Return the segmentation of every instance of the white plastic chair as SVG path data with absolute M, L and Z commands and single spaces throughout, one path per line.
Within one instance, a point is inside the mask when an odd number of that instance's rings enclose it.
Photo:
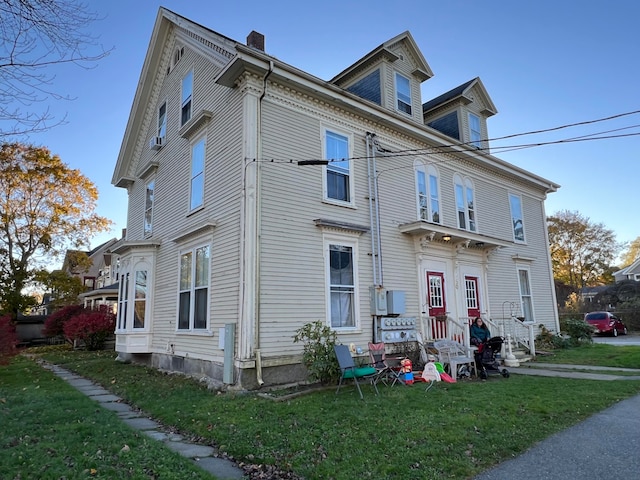
M 468 348 L 456 341 L 452 340 L 439 340 L 434 343 L 434 348 L 438 351 L 439 362 L 444 365 L 448 365 L 451 377 L 455 380 L 457 379 L 458 371 L 460 366 L 468 365 L 469 370 L 469 374 L 471 374 L 471 367 L 473 368 L 473 372 L 477 373 L 474 353 Z

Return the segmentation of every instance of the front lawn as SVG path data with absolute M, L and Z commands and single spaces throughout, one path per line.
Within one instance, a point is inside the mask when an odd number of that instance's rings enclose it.
M 149 368 L 115 362 L 115 352 L 59 352 L 43 354 L 46 359 L 94 380 L 165 424 L 218 445 L 224 451 L 241 461 L 273 464 L 309 479 L 320 478 L 344 479 L 363 478 L 414 479 L 435 478 L 465 479 L 524 451 L 536 442 L 640 391 L 640 381 L 612 381 L 606 382 L 513 375 L 509 378 L 492 377 L 487 381 L 461 381 L 455 384 L 439 383 L 426 393 L 424 385 L 381 387 L 377 398 L 369 385 L 363 386 L 365 401 L 361 401 L 354 387 L 343 388 L 337 396 L 334 390 L 319 391 L 284 402 L 276 402 L 248 392 L 218 394 L 183 376 L 165 374 Z M 121 448 L 121 433 L 102 438 L 112 451 Z M 25 359 L 18 359 L 9 369 L 24 368 Z M 58 441 L 63 446 L 67 440 L 68 432 L 60 432 Z M 11 395 L 30 396 L 15 389 Z M 0 456 L 0 461 L 7 453 L 4 448 Z

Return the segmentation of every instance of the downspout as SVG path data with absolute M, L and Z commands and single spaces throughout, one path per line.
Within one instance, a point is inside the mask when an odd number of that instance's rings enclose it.
M 262 365 L 260 345 L 260 278 L 260 250 L 261 228 L 261 208 L 260 195 L 261 171 L 259 162 L 257 168 L 256 191 L 256 201 L 257 205 L 256 220 L 256 252 L 255 256 L 256 260 L 255 291 L 256 292 L 255 319 L 254 330 L 255 328 L 254 341 L 255 360 L 256 370 L 256 380 L 261 387 L 264 383 L 262 376 Z M 258 119 L 257 138 L 256 149 L 258 162 L 262 157 L 262 102 L 266 94 L 267 80 L 273 71 L 274 67 L 273 61 L 269 61 L 269 69 L 263 79 L 263 91 L 258 102 Z
M 379 201 L 378 181 L 377 174 L 376 156 L 375 154 L 378 147 L 377 141 L 374 137 L 372 148 L 372 167 L 374 175 L 373 179 L 373 183 L 375 203 L 375 213 L 376 235 L 376 258 L 380 281 L 380 285 L 384 285 L 383 276 L 381 241 L 380 212 Z
M 371 240 L 372 264 L 373 282 L 374 288 L 378 286 L 377 274 L 376 251 L 376 233 L 374 221 L 374 213 L 373 209 L 374 195 L 372 185 L 375 172 L 372 172 L 372 164 L 371 153 L 373 146 L 372 141 L 369 139 L 374 135 L 368 132 L 367 131 L 366 136 L 367 168 L 368 166 L 368 187 L 369 209 Z

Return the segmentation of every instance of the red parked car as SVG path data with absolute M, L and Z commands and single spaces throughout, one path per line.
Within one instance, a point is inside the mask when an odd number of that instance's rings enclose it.
M 628 332 L 627 328 L 621 320 L 610 312 L 600 311 L 602 312 L 593 312 L 585 314 L 585 321 L 596 328 L 596 333 L 603 334 L 609 334 L 613 336 L 618 336 L 618 334 L 626 335 Z

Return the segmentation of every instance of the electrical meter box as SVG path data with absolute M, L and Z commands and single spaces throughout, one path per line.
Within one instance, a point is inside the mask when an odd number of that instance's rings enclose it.
M 386 314 L 390 316 L 395 315 L 403 315 L 406 311 L 405 292 L 396 290 L 388 290 L 386 293 L 387 308 L 387 312 Z
M 370 286 L 370 309 L 371 315 L 378 316 L 387 315 L 387 291 L 382 287 Z

